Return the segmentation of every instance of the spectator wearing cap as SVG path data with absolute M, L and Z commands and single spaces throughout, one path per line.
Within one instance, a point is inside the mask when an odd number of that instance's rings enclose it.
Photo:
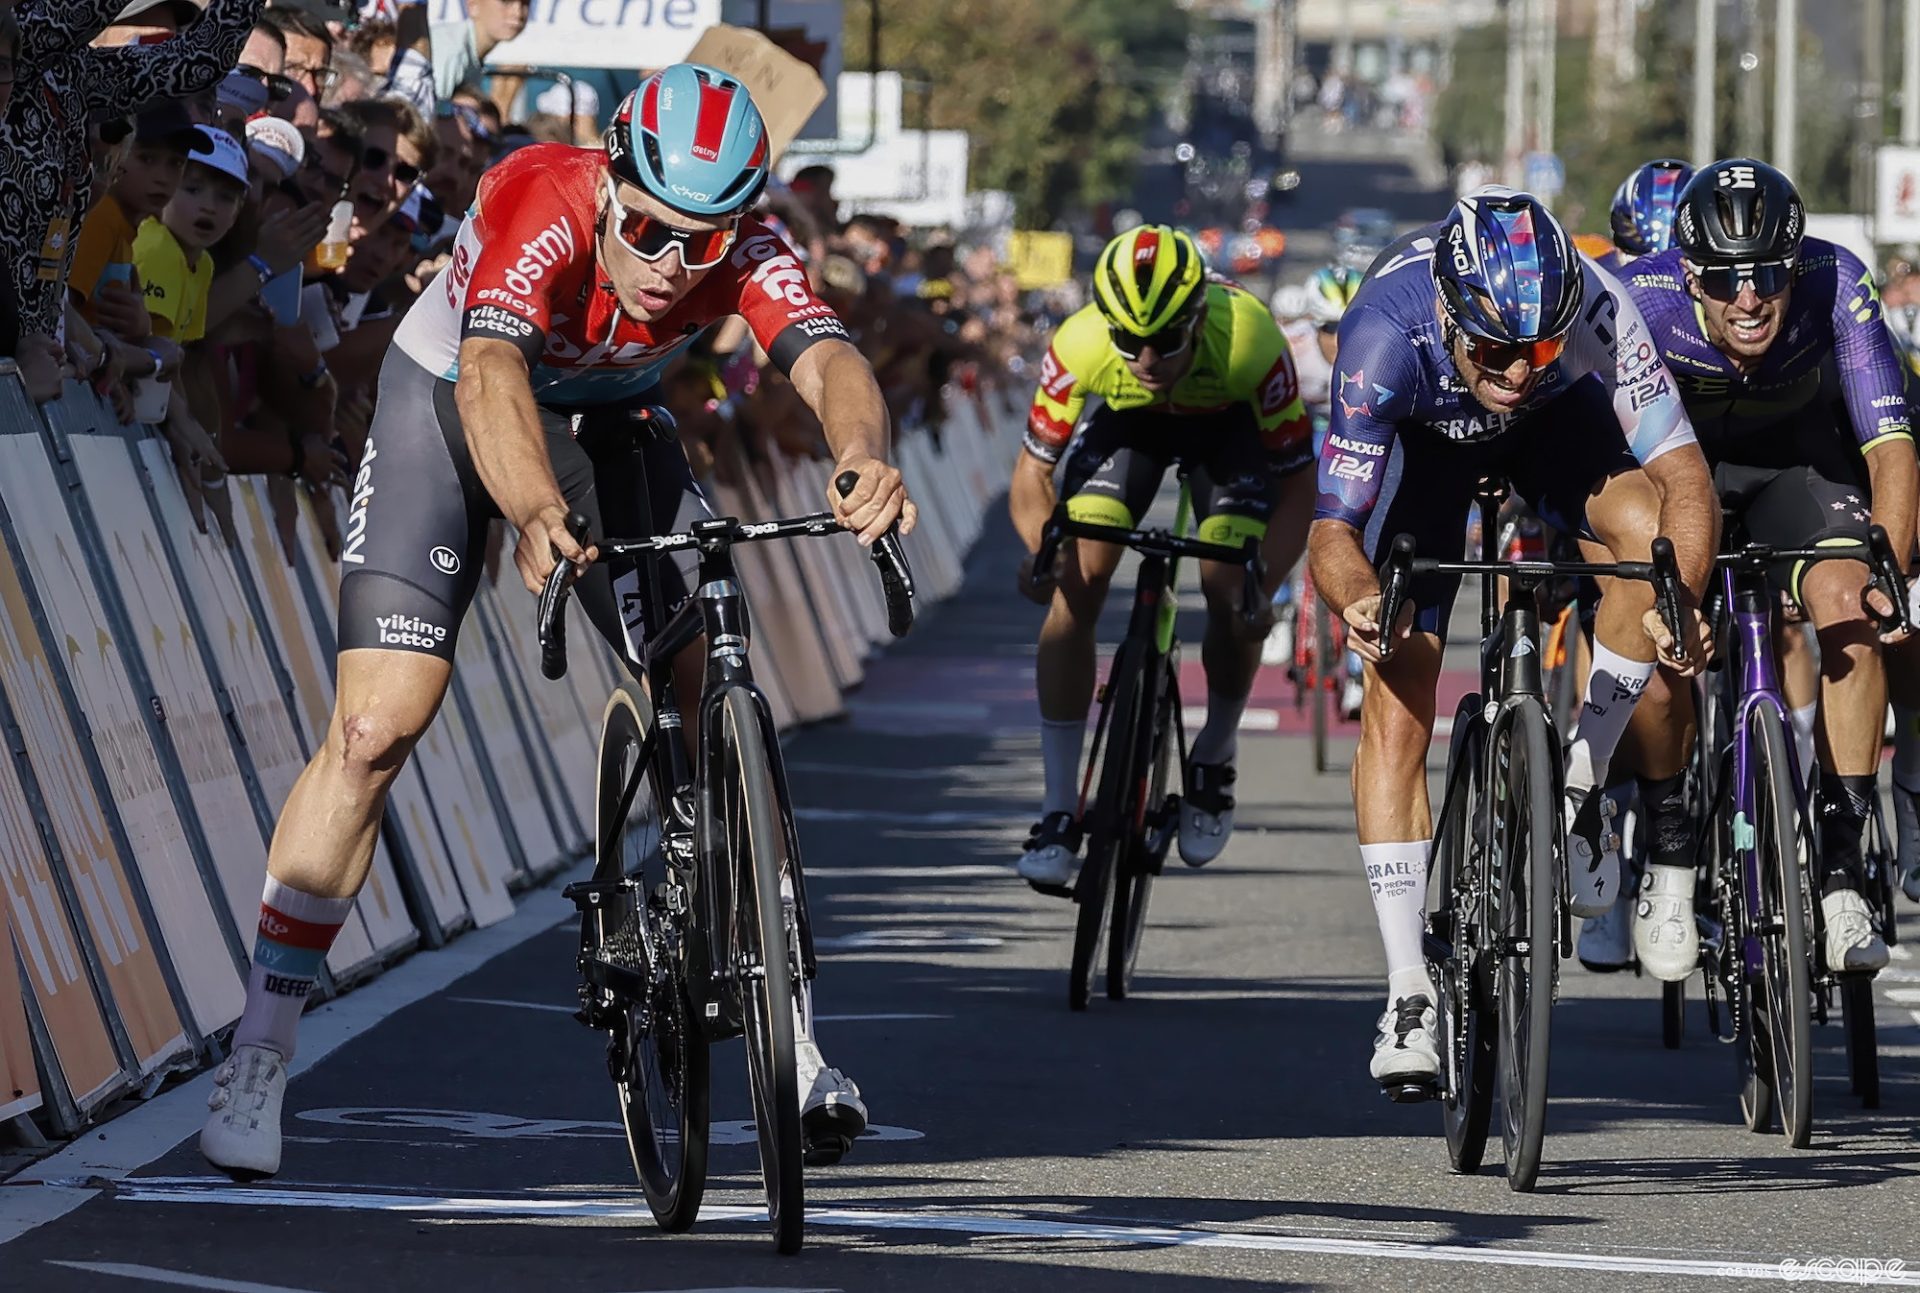
M 143 221 L 160 216 L 178 188 L 190 154 L 207 152 L 211 148 L 177 103 L 161 102 L 136 118 L 129 148 L 110 187 L 87 214 L 75 246 L 67 288 L 84 317 L 131 341 L 152 334 L 137 277 L 130 277 L 134 264 L 134 241 Z
M 489 54 L 498 46 L 519 36 L 528 22 L 530 6 L 528 0 L 467 0 L 468 18 L 462 21 L 432 24 L 429 30 L 436 92 L 441 99 L 451 98 L 455 91 L 477 79 Z
M 134 250 L 155 332 L 186 344 L 197 340 L 205 334 L 208 299 L 215 271 L 208 251 L 230 231 L 240 214 L 249 186 L 249 163 L 242 145 L 225 131 L 209 127 L 195 127 L 208 147 L 191 155 L 177 189 L 159 217 L 144 221 L 135 239 Z
M 36 4 L 18 13 L 20 36 L 16 78 L 37 92 L 12 96 L 6 104 L 0 148 L 0 258 L 11 272 L 24 329 L 53 335 L 62 325 L 67 303 L 65 281 L 72 247 L 93 200 L 93 170 L 87 122 L 130 116 L 156 102 L 209 89 L 233 66 L 258 13 L 260 0 L 213 0 L 186 29 L 159 44 L 94 49 L 86 44 L 128 7 L 119 0 L 65 0 Z

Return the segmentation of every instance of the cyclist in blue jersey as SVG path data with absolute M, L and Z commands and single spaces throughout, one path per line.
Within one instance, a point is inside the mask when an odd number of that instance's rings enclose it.
M 1885 326 L 1869 270 L 1848 250 L 1805 234 L 1805 206 L 1786 175 L 1754 159 L 1729 159 L 1700 170 L 1681 195 L 1674 223 L 1675 248 L 1631 265 L 1623 279 L 1675 379 L 1734 525 L 1756 541 L 1789 547 L 1864 541 L 1870 523 L 1883 525 L 1902 554 L 1911 549 L 1920 483 L 1900 362 Z M 1877 970 L 1889 958 L 1861 892 L 1861 832 L 1874 790 L 1887 697 L 1880 635 L 1867 612 L 1890 612 L 1862 563 L 1828 562 L 1778 571 L 1780 588 L 1811 618 L 1820 647 L 1820 844 L 1827 965 L 1836 970 Z M 1635 915 L 1634 943 L 1643 965 L 1659 978 L 1684 978 L 1697 961 L 1692 851 L 1661 857 L 1661 806 L 1647 805 L 1655 844 Z
M 1375 567 L 1396 534 L 1410 533 L 1425 556 L 1459 557 L 1476 481 L 1503 474 L 1544 520 L 1580 538 L 1593 558 L 1645 560 L 1656 533 L 1673 538 L 1683 579 L 1696 595 L 1707 581 L 1718 529 L 1710 477 L 1682 407 L 1636 309 L 1615 281 L 1579 254 L 1556 219 L 1531 195 L 1490 187 L 1460 200 L 1445 220 L 1398 241 L 1376 262 L 1340 328 L 1331 428 L 1319 461 L 1319 498 L 1309 545 L 1315 581 L 1368 665 L 1353 780 L 1359 839 L 1388 963 L 1389 997 L 1369 1071 L 1385 1086 L 1436 1082 L 1434 993 L 1422 952 L 1426 873 L 1432 831 L 1426 769 L 1445 628 L 1459 580 L 1416 579 L 1406 615 L 1391 628 L 1376 623 L 1380 589 Z M 1619 845 L 1598 786 L 1662 650 L 1690 673 L 1705 656 L 1705 630 L 1691 611 L 1683 642 L 1672 642 L 1653 610 L 1650 588 L 1627 583 L 1601 600 L 1584 717 L 1567 762 L 1571 902 L 1581 915 L 1607 909 L 1618 881 Z M 1683 765 L 1686 752 L 1665 713 L 1644 713 L 1636 731 L 1643 758 Z M 1389 630 L 1398 638 L 1391 660 L 1381 661 L 1380 640 Z
M 1636 259 L 1663 251 L 1671 245 L 1673 218 L 1679 195 L 1694 175 L 1694 168 L 1682 161 L 1668 158 L 1648 161 L 1628 176 L 1615 192 L 1610 213 L 1610 229 L 1615 251 L 1598 258 L 1597 264 L 1617 275 Z

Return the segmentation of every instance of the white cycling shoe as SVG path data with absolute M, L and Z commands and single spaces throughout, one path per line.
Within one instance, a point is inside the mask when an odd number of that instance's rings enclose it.
M 1619 894 L 1622 840 L 1615 823 L 1619 807 L 1611 796 L 1598 790 L 1583 792 L 1568 790 L 1566 798 L 1566 840 L 1569 882 L 1568 904 L 1572 914 L 1585 918 L 1603 916 Z
M 1295 643 L 1293 622 L 1291 614 L 1281 614 L 1262 643 L 1261 665 L 1270 667 L 1287 666 L 1293 664 Z
M 1214 860 L 1224 848 L 1232 832 L 1235 802 L 1231 789 L 1237 775 L 1230 762 L 1207 764 L 1194 762 L 1189 764 L 1185 792 L 1180 801 L 1179 852 L 1186 865 L 1198 867 Z
M 1359 677 L 1349 676 L 1342 683 L 1340 702 L 1340 713 L 1343 720 L 1348 721 L 1357 720 L 1361 712 L 1364 695 L 1364 689 L 1362 681 Z
M 1833 972 L 1874 972 L 1885 967 L 1890 959 L 1888 949 L 1874 925 L 1873 916 L 1864 898 L 1855 890 L 1841 889 L 1822 898 L 1822 909 L 1825 921 L 1825 952 L 1827 968 Z
M 1058 888 L 1072 884 L 1079 865 L 1078 851 L 1082 837 L 1081 829 L 1071 812 L 1056 811 L 1045 815 L 1031 830 L 1016 868 L 1019 875 L 1033 885 Z
M 215 1073 L 215 1089 L 208 1101 L 211 1112 L 200 1136 L 200 1150 L 209 1163 L 239 1181 L 255 1180 L 278 1173 L 281 1159 L 281 1116 L 287 1081 L 285 1060 L 276 1050 L 254 1045 L 239 1045 Z
M 1631 893 L 1622 892 L 1606 913 L 1583 921 L 1577 943 L 1577 956 L 1582 965 L 1591 972 L 1610 973 L 1626 969 L 1631 965 L 1634 953 L 1633 932 L 1634 903 Z
M 1693 867 L 1651 864 L 1646 869 L 1635 905 L 1632 932 L 1635 955 L 1648 974 L 1663 982 L 1685 980 L 1699 964 L 1699 935 L 1694 913 L 1696 874 Z
M 1431 993 L 1421 992 L 1392 999 L 1388 1009 L 1380 1017 L 1369 1070 L 1372 1077 L 1384 1087 L 1399 1088 L 1417 1086 L 1430 1087 L 1438 1085 L 1440 1071 L 1437 1044 L 1437 1017 Z
M 796 1041 L 797 1073 L 801 1094 L 801 1122 L 804 1147 L 803 1160 L 807 1166 L 826 1166 L 840 1161 L 868 1126 L 868 1114 L 858 1087 L 839 1070 L 826 1066 L 816 1043 L 803 1039 Z

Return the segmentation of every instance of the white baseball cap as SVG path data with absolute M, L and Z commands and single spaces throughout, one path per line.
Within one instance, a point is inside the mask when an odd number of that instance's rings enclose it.
M 227 131 L 199 124 L 195 128 L 212 150 L 207 153 L 195 152 L 190 156 L 191 161 L 219 172 L 243 184 L 248 183 L 249 167 L 246 150 Z
M 289 122 L 276 117 L 261 117 L 249 122 L 246 128 L 247 144 L 256 162 L 265 162 L 277 171 L 282 179 L 292 176 L 305 160 L 305 142 L 301 132 Z

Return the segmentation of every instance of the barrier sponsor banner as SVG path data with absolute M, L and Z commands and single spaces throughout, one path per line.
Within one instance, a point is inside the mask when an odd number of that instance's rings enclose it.
M 556 683 L 546 680 L 540 671 L 532 599 L 519 589 L 509 566 L 501 587 L 482 586 L 481 597 L 493 599 L 500 636 L 518 663 L 538 722 L 560 774 L 558 784 L 562 794 L 585 795 L 594 782 L 599 714 L 597 710 L 589 717 L 583 710 L 574 689 L 565 682 Z M 569 634 L 577 634 L 577 620 L 571 620 Z M 582 817 L 582 829 L 590 829 L 590 819 Z
M 214 525 L 206 535 L 195 527 L 164 444 L 149 437 L 134 447 L 153 485 L 152 497 L 161 535 L 177 556 L 186 601 L 198 616 L 206 646 L 213 654 L 251 770 L 265 802 L 269 832 L 306 762 L 305 750 L 272 668 L 269 650 L 279 653 L 257 624 L 235 565 L 241 554 L 229 550 Z M 336 979 L 352 978 L 378 962 L 385 949 L 376 949 L 358 905 L 330 948 L 326 963 Z M 257 892 L 245 910 L 237 910 L 242 938 L 250 956 L 257 933 Z M 417 936 L 403 910 L 400 946 Z M 264 875 L 265 853 L 263 845 L 252 880 L 256 891 Z
M 24 992 L 12 946 L 7 940 L 0 940 L 0 1120 L 31 1112 L 42 1104 L 38 1075 L 34 1064 L 31 1031 L 27 1020 Z M 0 928 L 11 924 L 8 897 L 0 888 Z
M 265 868 L 265 839 L 249 798 L 212 682 L 206 674 L 196 640 L 125 441 L 116 436 L 72 435 L 69 444 L 84 503 L 98 535 L 134 635 L 125 648 L 140 652 L 210 852 L 236 934 L 256 926 Z
M 535 872 L 544 871 L 561 858 L 563 850 L 555 837 L 532 766 L 533 758 L 545 756 L 523 738 L 510 704 L 504 681 L 488 646 L 485 631 L 478 615 L 470 613 L 457 642 L 456 677 L 471 710 L 469 726 L 483 745 L 505 812 L 519 841 L 526 865 Z
M 324 652 L 306 600 L 277 538 L 264 483 L 254 479 L 232 478 L 241 549 L 258 588 L 283 659 L 294 682 L 295 705 L 309 749 L 319 748 L 331 721 L 333 688 L 330 657 Z M 439 837 L 417 768 L 408 767 L 398 777 L 389 793 L 388 816 L 397 821 L 441 933 L 463 927 L 470 919 Z M 377 948 L 394 929 L 411 932 L 411 925 L 384 839 L 376 842 L 374 867 L 357 903 Z
M 830 548 L 853 542 L 849 538 L 830 542 L 800 542 L 791 546 L 806 589 L 806 598 L 819 627 L 823 645 L 838 689 L 844 692 L 860 682 L 864 672 L 860 645 L 854 641 L 855 630 Z M 776 488 L 773 504 L 782 515 L 800 515 L 819 508 L 819 501 L 808 494 L 795 464 L 774 448 L 772 474 Z
M 38 588 L 58 591 L 41 599 L 56 640 L 64 644 L 63 667 L 74 688 L 136 865 L 162 932 L 169 956 L 201 1034 L 210 1034 L 237 1019 L 244 1000 L 244 988 L 219 914 L 205 885 L 120 657 L 121 650 L 82 554 L 80 543 L 39 434 L 9 431 L 0 435 L 0 478 L 7 482 L 6 502 L 29 576 Z
M 532 684 L 545 680 L 527 677 L 521 660 L 505 637 L 494 587 L 483 581 L 471 613 L 488 640 L 499 674 L 523 725 L 531 762 L 531 770 L 545 790 L 549 815 L 564 853 L 571 857 L 589 846 L 587 830 L 567 785 L 563 784 L 561 769 L 543 727 L 531 693 Z
M 190 1046 L 94 783 L 62 699 L 52 660 L 45 652 L 12 551 L 0 543 L 0 682 L 11 704 L 77 906 L 71 917 L 84 920 L 112 1001 L 142 1073 L 153 1070 Z M 67 956 L 56 942 L 62 932 L 54 899 L 58 892 L 49 857 L 37 849 L 21 854 L 26 903 L 14 907 L 16 921 L 29 909 L 39 915 L 34 939 L 20 943 L 33 987 L 76 1102 L 86 1108 L 87 1097 L 110 1082 L 118 1061 L 96 1049 L 103 1035 L 98 1009 L 76 953 Z M 27 437 L 0 436 L 0 448 Z
M 528 66 L 614 68 L 627 71 L 659 68 L 685 59 L 703 30 L 719 21 L 721 0 L 541 0 L 531 5 L 527 25 L 520 36 L 494 48 L 487 60 L 488 69 Z M 465 18 L 464 0 L 432 0 L 432 23 L 457 22 Z

